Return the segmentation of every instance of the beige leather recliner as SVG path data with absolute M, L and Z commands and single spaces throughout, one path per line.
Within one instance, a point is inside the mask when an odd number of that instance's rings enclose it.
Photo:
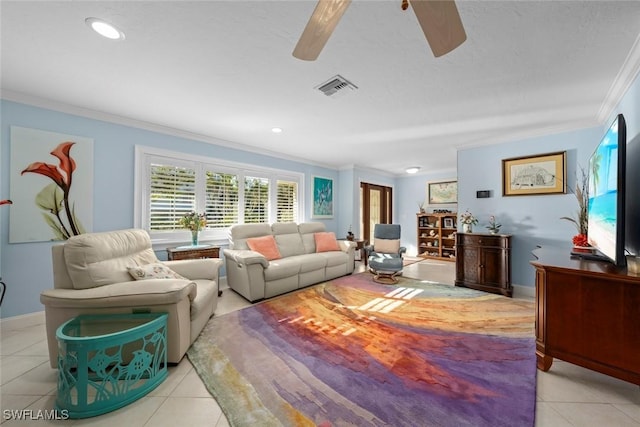
M 57 367 L 57 348 L 56 330 L 64 322 L 81 314 L 103 314 L 145 312 L 168 312 L 167 335 L 167 357 L 169 363 L 178 363 L 214 313 L 218 300 L 218 278 L 222 260 L 216 259 L 198 259 L 160 262 L 152 249 L 150 237 L 145 230 L 131 229 L 109 232 L 89 233 L 71 237 L 63 244 L 52 246 L 54 289 L 46 290 L 41 293 L 40 300 L 45 307 L 46 326 L 50 363 L 53 368 Z M 128 268 L 160 263 L 184 278 L 180 279 L 154 278 L 143 280 L 134 280 Z

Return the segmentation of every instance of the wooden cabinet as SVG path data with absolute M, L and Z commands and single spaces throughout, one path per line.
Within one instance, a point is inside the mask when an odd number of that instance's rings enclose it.
M 496 235 L 476 233 L 456 233 L 456 249 L 457 253 L 456 264 L 456 276 L 455 285 L 467 287 L 492 293 L 500 294 L 511 297 L 513 292 L 511 281 L 510 261 L 511 235 Z
M 455 245 L 456 225 L 457 217 L 456 213 L 437 213 L 425 214 L 419 213 L 417 216 L 417 236 L 418 256 L 425 258 L 433 258 L 451 261 L 455 261 L 456 250 Z
M 593 370 L 640 385 L 640 276 L 632 274 L 625 269 L 603 261 L 590 261 L 570 257 L 570 248 L 539 248 L 532 253 L 538 259 L 530 263 L 536 268 L 536 352 L 538 369 L 545 371 L 550 370 L 554 357 Z

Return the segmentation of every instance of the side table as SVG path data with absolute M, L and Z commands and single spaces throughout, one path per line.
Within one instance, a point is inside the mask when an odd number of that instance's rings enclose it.
M 171 247 L 166 249 L 167 251 L 168 260 L 202 259 L 203 258 L 219 258 L 219 247 L 210 245 L 198 245 L 196 246 L 189 246 Z M 221 296 L 223 292 L 218 289 L 218 296 Z
M 202 258 L 219 258 L 219 247 L 210 245 L 199 245 L 197 246 L 184 246 L 167 248 L 168 260 L 201 259 Z

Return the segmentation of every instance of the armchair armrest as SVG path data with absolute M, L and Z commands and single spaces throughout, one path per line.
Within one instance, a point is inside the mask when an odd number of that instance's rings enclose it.
M 339 248 L 340 246 L 341 251 L 348 253 L 350 252 L 354 252 L 356 247 L 357 246 L 355 242 L 346 240 L 338 240 Z
M 208 258 L 201 259 L 190 259 L 184 260 L 164 261 L 163 263 L 177 273 L 190 280 L 203 279 L 213 280 L 218 282 L 219 271 L 223 263 L 222 259 Z
M 366 245 L 363 247 L 365 254 L 365 256 L 368 258 L 374 250 L 374 245 Z
M 239 265 L 243 265 L 247 266 L 255 264 L 260 264 L 263 268 L 267 268 L 269 265 L 269 261 L 261 254 L 257 252 L 249 250 L 242 250 L 224 249 L 223 252 L 225 259 L 231 260 Z

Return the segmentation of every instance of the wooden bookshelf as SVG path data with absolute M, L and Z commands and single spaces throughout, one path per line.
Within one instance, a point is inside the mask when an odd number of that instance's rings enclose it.
M 451 261 L 455 261 L 456 257 L 455 240 L 457 229 L 457 213 L 417 213 L 417 236 L 418 256 L 424 258 L 437 259 Z

